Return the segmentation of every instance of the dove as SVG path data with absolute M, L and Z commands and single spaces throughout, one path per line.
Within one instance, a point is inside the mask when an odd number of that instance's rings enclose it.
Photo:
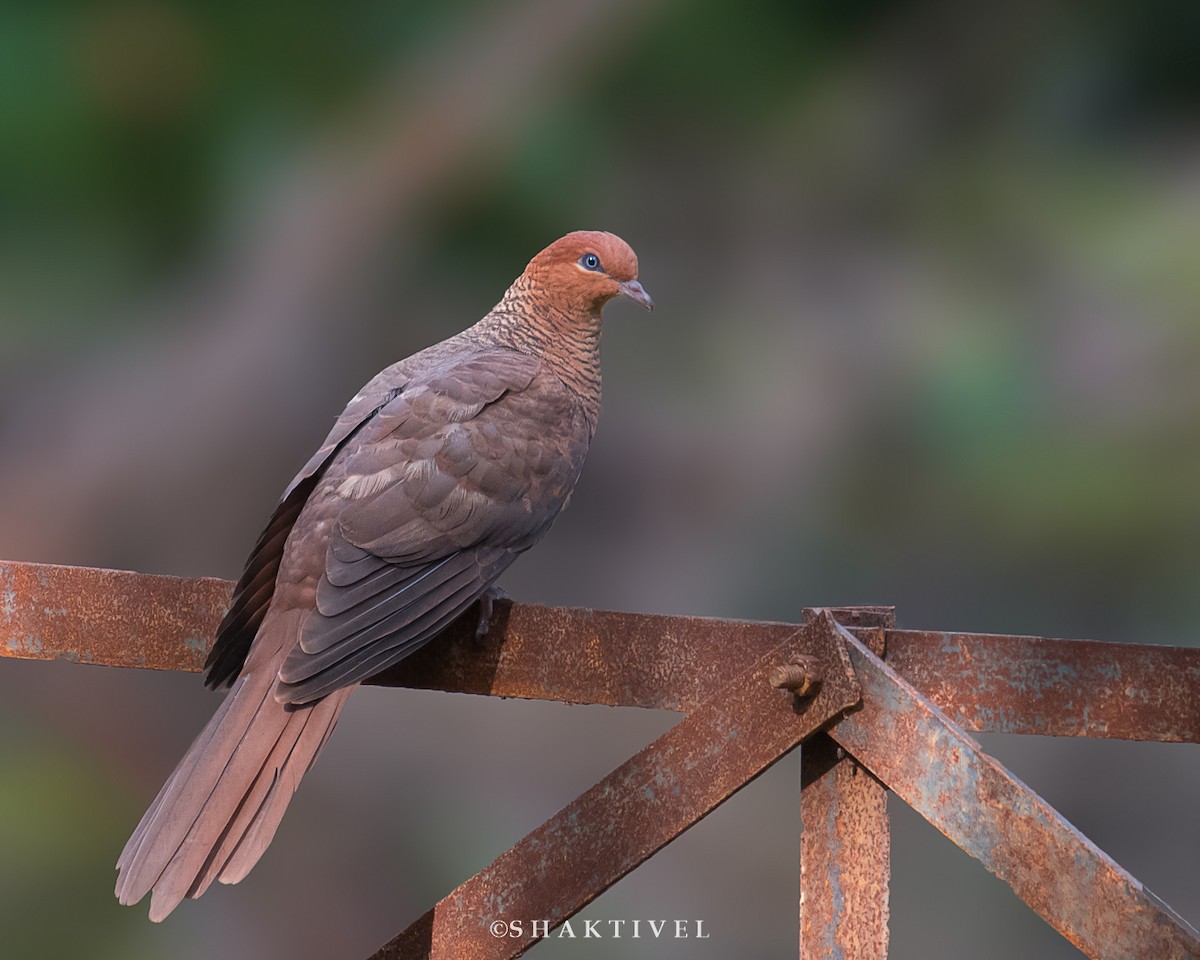
M 488 315 L 454 336 L 387 367 L 353 397 L 324 442 L 291 482 L 249 556 L 206 662 L 206 685 L 231 689 L 151 804 L 119 856 L 116 896 L 129 905 L 151 893 L 150 920 L 161 921 L 185 898 L 198 898 L 215 880 L 233 884 L 243 879 L 268 847 L 299 783 L 327 741 L 355 686 L 427 644 L 479 599 L 486 605 L 503 570 L 544 536 L 571 496 L 595 432 L 601 404 L 600 345 L 604 304 L 622 295 L 652 311 L 653 302 L 638 280 L 638 257 L 624 241 L 611 233 L 577 230 L 538 252 Z

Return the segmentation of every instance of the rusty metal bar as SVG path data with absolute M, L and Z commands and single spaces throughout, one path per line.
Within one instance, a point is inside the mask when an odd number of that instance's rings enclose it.
M 720 688 L 660 738 L 606 777 L 456 890 L 375 954 L 372 960 L 441 960 L 469 957 L 479 960 L 507 960 L 520 954 L 794 748 L 798 743 L 858 701 L 859 692 L 834 620 L 823 614 L 755 662 L 746 672 Z M 802 700 L 768 685 L 769 670 L 803 652 L 818 657 L 822 682 L 814 697 Z M 532 920 L 547 920 L 546 929 L 533 930 Z M 520 930 L 506 924 L 520 920 Z
M 886 787 L 823 732 L 806 740 L 801 750 L 801 816 L 803 825 L 800 860 L 800 958 L 806 960 L 886 960 L 889 940 L 890 830 Z M 860 637 L 877 656 L 884 654 L 885 632 L 860 630 Z M 895 626 L 893 614 L 881 617 L 880 628 Z
M 1119 739 L 1200 743 L 1200 649 L 1136 644 L 892 629 L 887 636 L 887 663 L 960 725 L 978 731 L 1065 736 L 1114 737 Z
M 802 789 L 800 960 L 886 960 L 888 944 L 890 857 L 890 826 L 886 804 L 887 787 L 843 751 L 828 735 L 821 733 L 807 740 L 801 749 Z
M 756 659 L 794 634 L 798 625 L 692 617 L 653 616 L 523 604 L 496 601 L 488 635 L 479 643 L 473 632 L 478 619 L 473 607 L 435 642 L 367 683 L 521 698 L 652 707 L 686 712 L 750 666 Z M 233 582 L 212 578 L 190 579 L 84 567 L 0 561 L 0 656 L 153 669 L 199 671 L 232 594 Z M 844 625 L 878 625 L 886 607 L 831 608 Z M 696 671 L 696 662 L 711 665 Z
M 1200 958 L 1200 935 L 981 748 L 930 701 L 846 631 L 841 631 L 863 691 L 863 706 L 830 729 L 829 735 L 943 833 L 1009 885 L 1029 905 L 1079 949 L 1096 960 L 1128 960 L 1132 958 Z
M 94 568 L 0 561 L 0 656 L 167 670 L 199 670 L 233 591 L 231 582 L 211 578 L 189 579 Z
M 472 625 L 478 620 L 468 613 L 436 642 L 371 680 L 381 685 L 467 692 L 499 696 L 690 711 L 795 632 L 796 624 L 637 614 L 500 602 L 496 603 L 490 630 L 482 642 L 475 639 Z M 838 621 L 848 626 L 877 627 L 895 614 L 892 607 L 829 607 Z
M 481 646 L 462 622 L 436 642 L 370 683 L 504 696 L 662 708 L 686 712 L 788 636 L 796 626 L 787 624 L 630 614 L 497 602 L 491 631 Z M 1200 649 L 888 629 L 888 662 L 969 730 L 1200 742 Z M 196 580 L 87 568 L 0 561 L 0 656 L 162 669 L 199 670 L 233 586 L 227 581 L 208 578 Z M 833 608 L 838 621 L 864 635 L 891 607 Z

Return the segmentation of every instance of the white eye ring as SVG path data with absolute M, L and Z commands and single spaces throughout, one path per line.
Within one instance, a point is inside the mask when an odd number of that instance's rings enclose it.
M 579 260 L 579 264 L 589 271 L 604 272 L 599 257 L 594 253 L 584 253 Z

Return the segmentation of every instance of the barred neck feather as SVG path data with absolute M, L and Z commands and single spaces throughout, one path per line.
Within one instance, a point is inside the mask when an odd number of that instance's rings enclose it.
M 500 345 L 542 358 L 547 367 L 578 397 L 593 434 L 598 420 L 601 396 L 601 378 L 599 349 L 601 329 L 601 311 L 588 309 L 586 305 L 548 296 L 529 276 L 523 274 L 512 285 L 498 304 L 481 320 L 465 332 L 470 339 Z

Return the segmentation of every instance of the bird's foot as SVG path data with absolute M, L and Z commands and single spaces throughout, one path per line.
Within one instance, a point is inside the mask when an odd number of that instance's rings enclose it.
M 479 617 L 475 632 L 475 639 L 480 642 L 485 638 L 489 631 L 495 601 L 511 599 L 505 590 L 495 585 L 490 585 L 481 595 L 479 599 Z

